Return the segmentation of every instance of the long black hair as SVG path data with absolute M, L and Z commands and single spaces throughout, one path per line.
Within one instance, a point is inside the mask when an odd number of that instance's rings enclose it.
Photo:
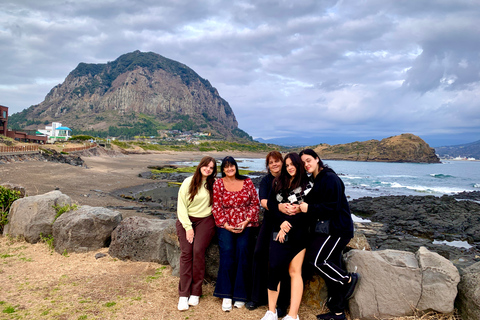
M 320 157 L 318 155 L 313 149 L 307 149 L 309 148 L 302 150 L 299 154 L 300 157 L 305 154 L 308 155 L 312 156 L 314 159 L 318 159 L 319 160 L 318 163 L 319 168 L 328 168 L 328 165 L 324 164 Z
M 230 165 L 234 165 L 236 170 L 235 174 L 235 178 L 239 180 L 244 180 L 249 178 L 243 175 L 240 175 L 237 162 L 236 162 L 234 158 L 230 156 L 226 156 L 222 161 L 221 166 L 220 168 L 222 177 L 225 177 L 224 169 L 225 167 Z
M 275 178 L 274 183 L 274 189 L 276 193 L 282 193 L 287 194 L 298 187 L 305 189 L 308 182 L 308 178 L 305 171 L 304 165 L 300 157 L 297 153 L 288 153 L 285 157 L 283 161 L 282 168 L 279 176 Z M 292 165 L 296 168 L 296 172 L 293 180 L 291 182 L 291 177 L 287 170 L 286 165 L 286 160 L 289 159 L 292 161 Z

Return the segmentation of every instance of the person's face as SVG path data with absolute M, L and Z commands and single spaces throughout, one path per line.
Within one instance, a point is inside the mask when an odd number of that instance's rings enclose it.
M 236 169 L 234 165 L 232 164 L 227 164 L 224 168 L 224 172 L 227 177 L 234 177 L 236 172 Z
M 313 173 L 317 171 L 318 169 L 318 163 L 317 159 L 307 154 L 303 154 L 301 157 L 305 167 L 305 170 L 309 173 Z
M 214 169 L 215 163 L 214 165 L 213 161 L 207 165 L 200 168 L 201 173 L 203 178 L 206 178 L 212 174 Z
M 286 166 L 286 169 L 288 173 L 289 173 L 291 177 L 294 177 L 296 173 L 296 168 L 293 164 L 291 159 L 289 158 L 287 158 L 285 162 Z
M 280 173 L 282 165 L 283 164 L 281 160 L 273 157 L 270 157 L 268 164 L 268 167 L 272 175 L 277 175 Z

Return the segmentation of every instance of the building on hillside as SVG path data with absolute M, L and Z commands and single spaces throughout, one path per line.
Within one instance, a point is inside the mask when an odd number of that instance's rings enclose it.
M 8 115 L 8 108 L 0 105 L 0 134 L 7 136 Z
M 35 132 L 22 131 L 10 130 L 8 128 L 8 107 L 0 105 L 0 134 L 18 141 L 25 142 L 41 143 L 44 144 L 47 140 L 47 136 L 39 135 Z
M 38 132 L 47 136 L 48 138 L 48 143 L 53 143 L 57 141 L 66 141 L 71 137 L 70 133 L 71 129 L 67 127 L 62 126 L 62 124 L 57 122 L 52 122 L 52 125 L 44 127 L 46 128 L 44 129 L 39 129 Z

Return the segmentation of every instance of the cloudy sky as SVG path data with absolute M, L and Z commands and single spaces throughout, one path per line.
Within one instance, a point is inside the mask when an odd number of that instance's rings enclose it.
M 43 101 L 52 87 L 63 82 L 66 77 L 80 62 L 105 63 L 134 50 L 154 52 L 187 65 L 212 84 L 233 109 L 240 127 L 255 138 L 269 139 L 287 137 L 299 142 L 312 140 L 331 144 L 383 138 L 407 132 L 419 135 L 432 147 L 480 141 L 480 0 L 266 0 L 140 0 L 136 1 L 118 0 L 2 0 L 0 4 L 0 104 L 9 107 L 11 114 Z

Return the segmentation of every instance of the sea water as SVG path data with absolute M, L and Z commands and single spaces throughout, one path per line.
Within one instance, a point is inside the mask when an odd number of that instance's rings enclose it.
M 428 195 L 441 196 L 445 194 L 450 195 L 465 191 L 480 191 L 480 161 L 443 161 L 437 164 L 403 163 L 368 162 L 323 160 L 324 162 L 338 174 L 346 186 L 346 194 L 350 200 L 368 196 L 375 197 L 393 195 Z M 236 158 L 240 169 L 245 169 L 255 171 L 265 171 L 265 158 Z M 198 162 L 183 162 L 177 164 L 188 165 L 197 165 Z

